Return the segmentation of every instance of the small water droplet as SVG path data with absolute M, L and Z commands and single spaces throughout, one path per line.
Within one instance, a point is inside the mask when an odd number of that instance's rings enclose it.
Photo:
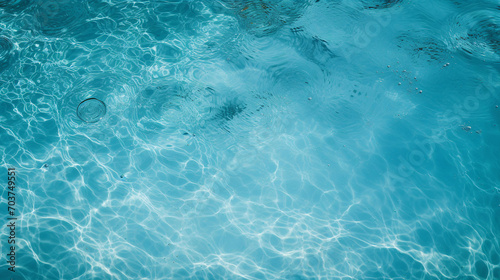
M 102 119 L 102 118 L 106 113 L 106 105 L 102 101 L 95 98 L 90 98 L 83 101 L 78 105 L 77 110 L 77 114 L 80 119 L 85 122 L 89 123 L 93 123 L 97 122 Z

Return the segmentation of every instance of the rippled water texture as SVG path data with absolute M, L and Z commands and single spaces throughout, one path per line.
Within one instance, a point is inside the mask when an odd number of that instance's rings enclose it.
M 94 123 L 98 121 L 103 118 L 106 112 L 106 108 L 105 104 L 101 101 L 94 98 L 90 98 L 83 101 L 78 105 L 77 110 L 77 114 L 80 119 L 85 122 L 90 123 Z
M 441 0 L 303 0 L 133 1 L 125 0 L 0 0 L 0 141 L 2 196 L 2 218 L 6 226 L 7 167 L 17 169 L 16 273 L 7 270 L 8 229 L 0 231 L 1 256 L 0 279 L 461 279 L 500 279 L 500 108 L 500 12 L 498 0 L 463 1 Z

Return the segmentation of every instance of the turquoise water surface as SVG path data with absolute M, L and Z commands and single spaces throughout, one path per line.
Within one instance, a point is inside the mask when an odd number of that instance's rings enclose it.
M 500 30 L 500 2 L 496 0 L 252 0 L 185 1 L 79 0 L 0 0 L 0 180 L 2 187 L 0 214 L 2 221 L 0 279 L 448 279 L 500 279 Z M 15 253 L 15 263 L 9 261 L 13 249 Z M 7 173 L 15 168 L 15 180 Z M 15 181 L 15 188 L 8 189 L 10 181 Z

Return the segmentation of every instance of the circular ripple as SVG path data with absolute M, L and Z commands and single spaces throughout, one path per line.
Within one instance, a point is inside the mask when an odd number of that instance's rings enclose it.
M 362 1 L 366 9 L 381 9 L 390 8 L 402 2 L 402 0 L 364 0 Z
M 459 15 L 453 19 L 451 26 L 450 35 L 451 45 L 455 47 L 466 55 L 480 59 L 484 61 L 495 62 L 500 61 L 500 35 L 498 31 L 500 28 L 500 16 L 496 10 L 481 10 Z
M 63 1 L 49 0 L 39 2 L 36 8 L 36 27 L 43 33 L 49 36 L 62 37 L 68 35 L 72 35 L 76 33 L 85 31 L 85 22 L 88 16 L 88 11 L 83 1 Z
M 13 44 L 12 43 L 8 38 L 1 36 L 0 37 L 0 73 L 4 70 L 9 66 L 12 55 Z
M 95 98 L 90 98 L 83 101 L 78 105 L 77 112 L 78 117 L 83 121 L 89 123 L 93 123 L 97 122 L 102 119 L 106 112 L 106 106 L 104 102 Z

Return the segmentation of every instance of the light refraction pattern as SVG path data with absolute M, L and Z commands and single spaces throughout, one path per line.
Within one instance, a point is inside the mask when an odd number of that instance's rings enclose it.
M 143 1 L 121 0 L 0 0 L 0 181 L 6 183 L 8 166 L 18 170 L 17 273 L 7 271 L 7 228 L 0 231 L 1 258 L 0 279 L 190 279 L 500 279 L 500 108 L 500 17 L 498 0 L 463 1 L 441 0 L 293 0 Z M 76 112 L 80 102 L 92 98 L 103 101 L 105 111 L 96 103 L 86 111 L 91 122 L 83 121 Z M 7 203 L 5 186 L 1 198 L 2 205 Z M 0 218 L 7 214 L 2 206 Z

